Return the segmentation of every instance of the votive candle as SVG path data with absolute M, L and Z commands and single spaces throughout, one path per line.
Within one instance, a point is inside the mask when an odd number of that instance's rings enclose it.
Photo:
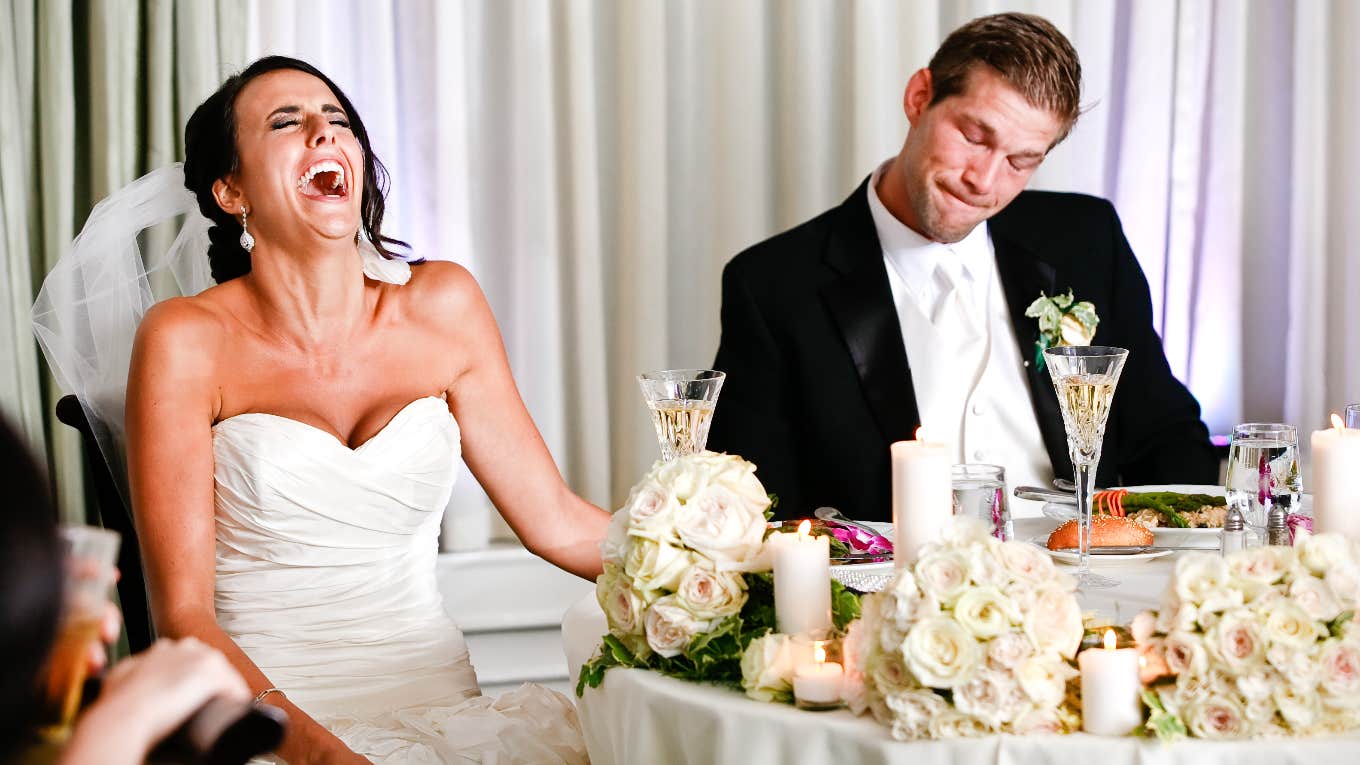
M 795 700 L 798 705 L 814 708 L 826 708 L 840 705 L 842 701 L 844 674 L 842 665 L 836 662 L 827 662 L 825 648 L 819 640 L 814 646 L 813 660 L 795 667 L 793 686 Z

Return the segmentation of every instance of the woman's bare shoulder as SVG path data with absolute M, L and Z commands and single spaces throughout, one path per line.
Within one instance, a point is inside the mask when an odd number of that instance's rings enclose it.
M 410 296 L 423 311 L 429 311 L 434 319 L 444 322 L 466 314 L 470 310 L 480 310 L 485 304 L 485 298 L 476 280 L 468 269 L 456 263 L 447 261 L 427 261 L 412 265 L 410 282 L 406 285 L 410 292 Z
M 214 287 L 196 296 L 172 298 L 158 302 L 148 310 L 138 327 L 134 360 L 138 357 L 150 358 L 159 364 L 171 359 L 186 363 L 201 364 L 213 359 L 229 332 L 232 321 L 230 309 L 224 299 L 231 297 L 220 287 Z

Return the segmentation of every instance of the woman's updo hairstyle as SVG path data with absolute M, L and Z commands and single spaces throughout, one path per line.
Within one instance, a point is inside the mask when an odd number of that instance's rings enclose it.
M 208 255 L 213 279 L 219 284 L 247 273 L 251 270 L 250 254 L 239 245 L 242 226 L 239 218 L 219 208 L 212 190 L 214 183 L 238 171 L 239 159 L 236 143 L 237 126 L 234 105 L 239 94 L 250 81 L 272 71 L 288 69 L 297 70 L 316 77 L 327 85 L 349 118 L 350 128 L 363 150 L 364 180 L 361 201 L 361 223 L 363 234 L 385 258 L 399 258 L 386 245 L 407 246 L 405 242 L 381 235 L 388 179 L 386 169 L 372 151 L 368 134 L 362 120 L 349 99 L 326 75 L 304 61 L 284 56 L 268 56 L 259 59 L 225 81 L 218 90 L 197 107 L 185 126 L 185 186 L 195 194 L 200 212 L 214 224 L 209 230 L 210 244 Z

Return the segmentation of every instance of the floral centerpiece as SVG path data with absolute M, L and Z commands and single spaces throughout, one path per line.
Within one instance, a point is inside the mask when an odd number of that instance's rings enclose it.
M 1187 735 L 1216 739 L 1332 733 L 1360 728 L 1360 630 L 1352 621 L 1360 594 L 1360 546 L 1338 535 L 1325 534 L 1317 536 L 1300 535 L 1297 546 L 1271 546 L 1248 549 L 1225 558 L 1207 554 L 1189 555 L 1179 560 L 1160 611 L 1141 613 L 1133 623 L 1134 637 L 1146 647 L 1149 664 L 1166 675 L 1143 694 L 1150 711 L 1147 730 L 1165 739 Z
M 1050 558 L 1031 544 L 998 541 L 975 519 L 958 517 L 939 543 L 925 546 L 912 569 L 903 569 L 885 591 L 864 596 L 861 619 L 850 626 L 844 650 L 853 690 L 848 701 L 853 711 L 868 710 L 899 739 L 946 738 L 996 733 L 1067 732 L 1079 726 L 1079 714 L 1067 687 L 1077 673 L 1072 661 L 1083 635 L 1082 615 L 1074 596 L 1075 580 L 1058 572 Z
M 755 474 L 755 465 L 733 455 L 702 452 L 657 462 L 647 476 L 633 488 L 626 504 L 614 514 L 603 549 L 604 571 L 597 581 L 596 594 L 609 626 L 598 653 L 582 668 L 576 694 L 599 685 L 610 666 L 644 667 L 679 678 L 739 686 L 742 679 L 741 657 L 751 642 L 775 630 L 773 584 L 768 557 L 763 552 L 772 501 Z M 833 581 L 832 586 L 833 615 L 839 629 L 858 616 L 859 598 Z

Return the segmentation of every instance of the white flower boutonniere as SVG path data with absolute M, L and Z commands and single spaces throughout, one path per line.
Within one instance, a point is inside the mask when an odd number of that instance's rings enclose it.
M 1025 316 L 1038 319 L 1039 332 L 1035 345 L 1035 361 L 1037 369 L 1042 372 L 1045 367 L 1044 352 L 1047 348 L 1068 345 L 1090 345 L 1100 319 L 1093 304 L 1086 301 L 1077 302 L 1071 289 L 1065 295 L 1047 296 L 1044 292 L 1025 310 Z

